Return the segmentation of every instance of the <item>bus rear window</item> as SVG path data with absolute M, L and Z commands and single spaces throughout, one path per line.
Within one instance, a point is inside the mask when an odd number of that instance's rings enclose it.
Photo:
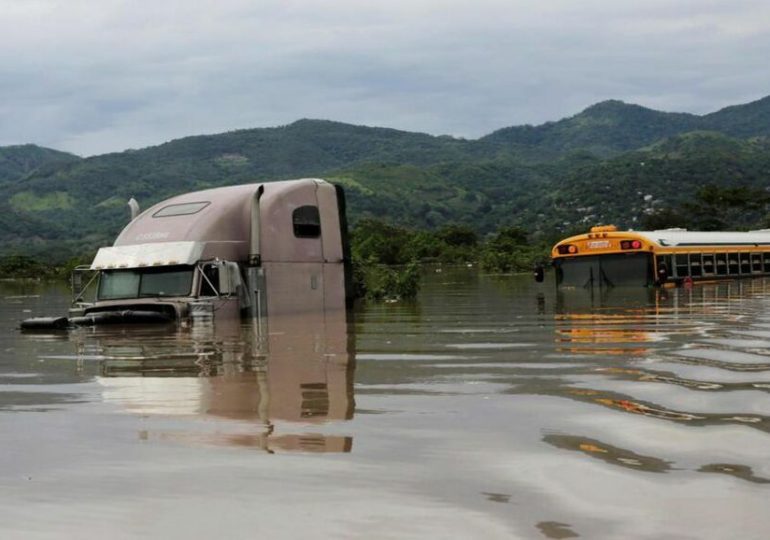
M 571 287 L 585 287 L 648 286 L 652 284 L 652 255 L 645 253 L 632 253 L 630 254 L 613 254 L 594 256 L 585 256 L 569 258 L 560 258 L 555 261 L 557 280 L 557 285 Z

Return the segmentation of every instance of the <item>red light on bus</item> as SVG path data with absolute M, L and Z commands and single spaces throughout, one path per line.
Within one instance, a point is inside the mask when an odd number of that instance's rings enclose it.
M 557 247 L 557 250 L 560 255 L 571 254 L 575 254 L 579 251 L 575 245 L 561 245 Z
M 642 245 L 641 241 L 637 240 L 624 240 L 619 243 L 621 244 L 620 245 L 621 249 L 625 250 L 630 249 L 638 249 L 642 248 Z

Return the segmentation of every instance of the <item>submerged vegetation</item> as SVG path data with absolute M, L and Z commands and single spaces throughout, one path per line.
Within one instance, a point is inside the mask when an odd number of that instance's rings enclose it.
M 493 272 L 514 272 L 527 270 L 540 259 L 547 258 L 550 243 L 545 241 L 535 243 L 523 229 L 516 227 L 501 228 L 496 232 L 482 237 L 468 225 L 451 224 L 432 231 L 395 226 L 375 219 L 366 219 L 359 222 L 351 233 L 351 246 L 354 257 L 367 264 L 404 265 L 412 263 L 465 264 L 479 264 L 486 270 Z
M 75 267 L 79 265 L 90 264 L 93 256 L 83 256 L 70 259 L 63 263 L 57 264 L 22 255 L 9 255 L 0 258 L 0 276 L 7 279 L 24 279 L 49 280 L 68 279 Z
M 413 229 L 397 226 L 373 219 L 366 219 L 359 222 L 351 234 L 351 240 L 357 296 L 373 300 L 404 299 L 414 298 L 419 290 L 419 273 L 422 264 L 455 264 L 478 265 L 486 272 L 503 273 L 528 271 L 536 264 L 543 262 L 549 258 L 550 243 L 543 241 L 533 243 L 524 230 L 517 227 L 505 227 L 483 238 L 471 227 L 457 224 L 448 225 L 433 231 Z
M 414 299 L 419 291 L 420 283 L 420 266 L 415 262 L 402 266 L 391 266 L 363 261 L 355 257 L 353 261 L 354 277 L 354 297 L 374 301 L 385 301 L 408 300 Z
M 57 267 L 41 262 L 33 258 L 20 255 L 11 255 L 0 258 L 0 275 L 6 278 L 37 279 L 55 278 L 59 276 L 59 271 Z

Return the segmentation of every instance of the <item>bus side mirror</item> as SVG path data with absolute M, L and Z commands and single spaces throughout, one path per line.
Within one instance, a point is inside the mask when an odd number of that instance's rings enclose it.
M 657 271 L 658 283 L 661 284 L 665 283 L 668 278 L 668 270 L 665 264 L 660 264 Z
M 533 275 L 536 282 L 540 283 L 544 281 L 544 268 L 541 266 L 536 266 L 533 271 Z

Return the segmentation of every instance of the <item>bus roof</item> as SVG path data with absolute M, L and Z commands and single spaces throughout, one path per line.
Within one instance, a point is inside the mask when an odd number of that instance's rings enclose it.
M 735 231 L 716 231 L 712 232 L 700 231 L 688 231 L 684 229 L 667 229 L 651 231 L 627 231 L 640 236 L 651 242 L 664 247 L 681 246 L 752 245 L 770 245 L 770 229 L 757 230 L 745 232 Z

